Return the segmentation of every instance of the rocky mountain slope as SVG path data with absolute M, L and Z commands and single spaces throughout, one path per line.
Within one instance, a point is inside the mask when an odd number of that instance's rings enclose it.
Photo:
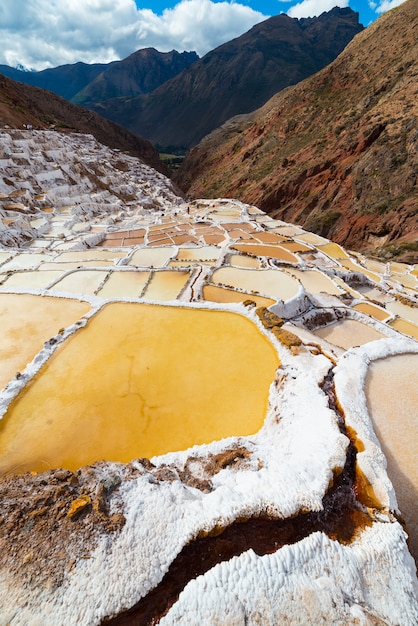
M 358 22 L 358 14 L 349 9 L 336 8 L 318 17 L 298 20 L 282 15 L 275 16 L 253 27 L 250 31 L 210 52 L 181 73 L 152 92 L 135 98 L 111 100 L 99 105 L 89 105 L 104 116 L 114 120 L 158 145 L 164 147 L 172 146 L 186 148 L 194 145 L 206 134 L 234 115 L 251 111 L 265 103 L 271 96 L 288 85 L 295 84 L 331 62 L 363 27 Z
M 159 171 L 166 172 L 165 166 L 161 162 L 157 152 L 149 142 L 131 133 L 117 124 L 103 118 L 94 112 L 83 109 L 52 93 L 39 88 L 19 83 L 0 75 L 0 126 L 8 126 L 14 128 L 21 128 L 25 125 L 42 128 L 58 127 L 62 130 L 69 130 L 90 133 L 95 136 L 97 140 L 106 145 L 129 153 L 139 158 Z
M 81 104 L 87 101 L 100 102 L 109 98 L 124 96 L 133 96 L 151 91 L 180 72 L 198 59 L 198 55 L 194 52 L 182 52 L 172 51 L 164 54 L 150 47 L 136 51 L 125 59 L 105 64 L 88 64 L 80 62 L 46 69 L 38 72 L 24 71 L 0 64 L 0 73 L 14 80 L 49 90 L 77 104 Z
M 93 80 L 111 64 L 88 64 L 80 62 L 73 64 L 69 64 L 39 71 L 25 71 L 5 65 L 0 65 L 0 73 L 13 80 L 51 91 L 60 96 L 69 100 Z
M 83 89 L 71 99 L 75 103 L 89 107 L 88 103 L 101 102 L 117 97 L 131 97 L 141 94 L 150 92 L 188 67 L 200 57 L 194 52 L 181 52 L 173 51 L 165 53 L 160 52 L 152 48 L 145 48 L 134 53 L 125 59 L 111 64 Z
M 408 0 L 399 7 L 387 13 L 357 36 L 331 65 L 315 75 L 275 96 L 262 108 L 249 115 L 232 119 L 206 138 L 189 153 L 178 176 L 178 183 L 193 197 L 235 197 L 255 204 L 276 217 L 294 222 L 352 248 L 377 252 L 384 258 L 396 257 L 410 262 L 417 258 L 418 210 L 417 206 L 418 138 L 417 126 L 418 4 L 416 0 Z

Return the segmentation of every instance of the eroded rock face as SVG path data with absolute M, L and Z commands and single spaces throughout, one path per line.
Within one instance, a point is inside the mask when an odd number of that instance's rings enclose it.
M 287 220 L 341 243 L 350 249 L 378 253 L 383 258 L 416 262 L 418 225 L 416 211 L 417 134 L 415 121 L 418 113 L 415 92 L 416 86 L 418 26 L 415 0 L 409 0 L 392 12 L 387 13 L 355 38 L 335 61 L 316 75 L 275 96 L 263 107 L 248 116 L 233 118 L 206 138 L 188 154 L 178 174 L 178 184 L 193 197 L 235 197 L 258 206 L 276 218 Z
M 405 474 L 416 457 L 392 446 L 391 437 L 375 436 L 366 381 L 372 363 L 403 355 L 418 359 L 417 266 L 398 263 L 382 264 L 351 252 L 299 227 L 271 218 L 254 206 L 227 199 L 182 202 L 166 178 L 81 136 L 54 134 L 54 147 L 41 148 L 51 135 L 38 133 L 36 147 L 31 132 L 2 135 L 7 171 L 1 217 L 6 237 L 14 213 L 9 198 L 20 198 L 21 210 L 37 235 L 24 247 L 19 223 L 13 225 L 19 246 L 5 238 L 0 248 L 0 302 L 3 324 L 0 342 L 3 381 L 0 396 L 0 501 L 0 617 L 10 625 L 189 624 L 359 624 L 416 624 L 418 617 L 416 569 L 407 545 L 415 556 L 415 528 L 397 496 L 397 465 L 387 468 L 382 448 L 402 459 Z M 163 396 L 191 400 L 189 423 L 178 408 L 165 421 L 174 429 L 209 434 L 207 422 L 222 420 L 223 432 L 181 445 L 155 452 L 147 459 L 141 451 L 146 437 L 131 429 L 124 409 L 127 398 L 138 414 L 138 427 L 146 433 L 163 405 Z M 244 433 L 242 417 L 253 401 L 267 357 L 274 356 L 261 406 L 262 422 Z M 91 444 L 110 434 L 104 419 L 103 394 L 118 434 L 132 445 L 129 459 L 115 434 L 105 455 Z M 186 370 L 187 342 L 175 343 L 169 312 L 195 341 L 193 350 L 203 361 Z M 132 339 L 136 327 L 154 335 L 158 352 Z M 215 385 L 217 378 L 227 376 L 241 403 L 235 422 L 233 394 Z M 93 449 L 92 461 L 66 466 L 69 451 L 82 452 Z M 90 410 L 74 434 L 65 430 L 82 405 Z M 248 364 L 250 375 L 246 379 L 228 352 L 238 339 L 238 365 Z M 154 386 L 156 377 L 165 385 L 152 401 L 140 385 Z M 60 456 L 51 460 L 34 438 L 41 435 Z M 28 164 L 27 181 L 13 175 L 23 154 Z M 50 372 L 59 371 L 63 356 L 71 365 L 57 384 Z M 385 380 L 386 393 L 397 396 L 400 382 Z M 42 433 L 33 428 L 36 412 L 45 418 Z M 66 417 L 53 407 L 58 399 L 66 398 Z M 194 393 L 200 380 L 206 380 L 208 395 Z M 84 338 L 94 336 L 88 348 L 72 351 Z M 396 407 L 386 417 L 399 423 Z M 59 436 L 52 436 L 55 421 L 62 429 Z M 111 164 L 116 157 L 120 176 L 116 176 Z M 215 329 L 207 325 L 208 317 L 218 320 Z M 89 333 L 106 320 L 98 335 Z M 146 323 L 144 311 L 156 313 Z M 46 393 L 32 395 L 40 384 Z M 101 160 L 94 177 L 91 165 Z M 96 367 L 86 367 L 101 355 Z M 76 178 L 77 170 L 91 175 Z

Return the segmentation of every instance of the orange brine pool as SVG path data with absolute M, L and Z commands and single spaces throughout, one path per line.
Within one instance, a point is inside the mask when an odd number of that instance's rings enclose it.
M 279 363 L 275 349 L 252 321 L 233 312 L 130 303 L 113 303 L 107 305 L 59 348 L 40 372 L 12 404 L 0 424 L 0 472 L 40 471 L 50 467 L 64 467 L 72 470 L 100 459 L 127 462 L 138 457 L 150 457 L 231 436 L 253 434 L 261 428 L 266 414 L 270 387 Z

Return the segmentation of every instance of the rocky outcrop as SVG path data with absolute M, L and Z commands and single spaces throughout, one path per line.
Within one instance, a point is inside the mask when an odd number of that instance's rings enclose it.
M 417 204 L 418 138 L 416 127 L 418 108 L 416 97 L 418 18 L 415 0 L 409 0 L 397 8 L 387 13 L 357 36 L 332 64 L 314 76 L 276 95 L 262 108 L 247 116 L 233 118 L 206 138 L 188 154 L 178 176 L 178 183 L 193 197 L 229 196 L 254 203 L 275 217 L 296 223 L 354 249 L 378 253 L 384 258 L 396 257 L 411 263 L 418 258 L 417 234 L 418 230 Z

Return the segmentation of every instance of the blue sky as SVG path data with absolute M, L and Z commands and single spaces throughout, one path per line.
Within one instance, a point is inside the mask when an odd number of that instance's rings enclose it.
M 286 12 L 295 5 L 302 5 L 302 0 L 292 0 L 288 1 L 274 0 L 236 0 L 236 2 L 260 12 L 267 16 L 275 15 L 282 12 Z M 377 2 L 368 2 L 368 0 L 349 0 L 349 2 L 340 2 L 341 6 L 346 5 L 350 6 L 353 10 L 358 12 L 360 16 L 360 21 L 365 27 L 377 18 L 378 14 L 375 10 L 383 3 Z M 157 14 L 161 15 L 165 9 L 172 9 L 178 2 L 178 0 L 148 0 L 143 1 L 137 0 L 136 4 L 139 9 L 147 8 L 152 10 Z M 316 3 L 312 2 L 311 6 L 317 5 L 320 13 L 321 11 L 320 2 Z M 216 3 L 225 0 L 212 0 Z M 335 4 L 338 4 L 338 0 L 335 0 Z M 307 12 L 310 12 L 309 5 Z
M 14 67 L 21 64 L 28 68 L 37 70 L 80 61 L 87 63 L 107 62 L 124 58 L 140 48 L 153 47 L 162 52 L 192 50 L 202 56 L 214 48 L 246 32 L 255 24 L 270 16 L 284 12 L 293 18 L 310 17 L 329 10 L 336 5 L 343 7 L 349 6 L 360 14 L 360 22 L 367 26 L 385 11 L 401 4 L 405 0 L 142 0 L 6 0 L 0 0 L 0 63 Z

